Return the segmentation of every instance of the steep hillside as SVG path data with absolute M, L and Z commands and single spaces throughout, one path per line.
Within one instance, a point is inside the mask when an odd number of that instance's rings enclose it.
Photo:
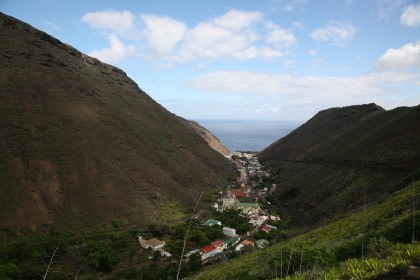
M 420 106 L 402 108 L 386 111 L 374 104 L 329 109 L 320 112 L 306 123 L 285 137 L 274 143 L 259 154 L 259 158 L 273 169 L 279 171 L 276 180 L 280 185 L 276 194 L 281 214 L 291 216 L 291 222 L 296 225 L 307 226 L 321 223 L 340 214 L 345 214 L 350 210 L 363 204 L 366 198 L 368 202 L 379 201 L 420 176 Z
M 194 202 L 203 187 L 214 188 L 224 174 L 226 162 L 224 158 L 209 147 L 205 141 L 184 124 L 182 120 L 164 109 L 139 88 L 123 71 L 85 55 L 45 33 L 6 15 L 0 13 L 0 151 L 0 225 L 28 226 L 34 228 L 53 223 L 69 227 L 107 222 L 114 218 L 122 219 L 138 224 L 170 220 L 183 215 Z
M 220 142 L 220 140 L 204 127 L 198 124 L 197 122 L 188 120 L 184 120 L 186 125 L 190 126 L 190 127 L 208 143 L 210 147 L 221 154 L 226 156 L 229 155 L 230 151 Z
M 199 273 L 196 277 L 200 279 L 278 279 L 282 276 L 297 274 L 296 279 L 377 279 L 368 275 L 373 272 L 375 277 L 397 270 L 398 274 L 395 278 L 382 278 L 386 279 L 419 279 L 417 278 L 402 278 L 406 270 L 412 262 L 420 262 L 420 246 L 412 241 L 414 234 L 414 240 L 418 240 L 416 236 L 419 228 L 420 218 L 420 210 L 413 211 L 416 206 L 415 202 L 420 193 L 420 181 L 416 181 L 391 195 L 381 203 L 366 205 L 365 209 L 361 208 L 354 211 L 346 217 L 285 241 L 274 244 L 262 250 L 258 250 L 210 267 Z M 369 262 L 370 267 L 361 262 L 362 256 Z M 364 271 L 355 265 L 366 266 Z

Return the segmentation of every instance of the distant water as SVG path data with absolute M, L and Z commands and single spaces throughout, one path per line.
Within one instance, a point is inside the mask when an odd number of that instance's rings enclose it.
M 256 121 L 234 120 L 195 120 L 201 125 L 208 129 L 213 134 L 231 151 L 260 151 L 287 134 L 302 124 L 301 122 L 285 121 Z

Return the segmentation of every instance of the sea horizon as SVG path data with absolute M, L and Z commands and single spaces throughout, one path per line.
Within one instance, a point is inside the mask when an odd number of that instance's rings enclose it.
M 274 120 L 245 120 L 211 119 L 195 119 L 195 121 L 207 129 L 220 140 L 223 145 L 231 151 L 255 151 L 259 152 L 270 145 L 288 134 L 302 124 L 304 121 Z

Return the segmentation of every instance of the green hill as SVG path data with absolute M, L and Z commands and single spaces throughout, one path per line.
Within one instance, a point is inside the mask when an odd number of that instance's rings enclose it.
M 259 154 L 260 160 L 278 174 L 275 180 L 278 184 L 278 190 L 275 195 L 279 203 L 280 212 L 290 217 L 293 224 L 301 226 L 311 226 L 324 223 L 329 219 L 345 214 L 349 211 L 362 205 L 365 198 L 369 201 L 380 201 L 413 180 L 420 178 L 420 106 L 412 107 L 404 107 L 386 111 L 374 104 L 329 109 L 320 112 L 303 125 L 285 137 L 274 143 Z
M 137 86 L 122 70 L 103 63 L 78 51 L 43 32 L 4 14 L 0 15 L 0 226 L 17 226 L 38 229 L 52 224 L 68 228 L 91 227 L 100 223 L 109 223 L 113 218 L 140 225 L 170 221 L 185 216 L 193 205 L 203 187 L 220 187 L 219 183 L 224 174 L 226 162 L 225 158 L 214 150 L 178 117 L 164 109 Z
M 258 155 L 261 161 L 272 170 L 274 183 L 278 184 L 275 195 L 280 215 L 289 222 L 286 239 L 267 248 L 249 253 L 205 269 L 193 279 L 270 279 L 279 278 L 298 279 L 389 279 L 401 279 L 412 272 L 407 270 L 410 264 L 420 262 L 420 245 L 414 241 L 418 240 L 420 219 L 417 201 L 420 189 L 420 106 L 402 108 L 386 111 L 374 104 L 322 110 L 306 123 L 285 137 L 272 144 Z
M 372 203 L 337 221 L 302 234 L 283 242 L 277 243 L 267 248 L 250 253 L 206 269 L 197 275 L 198 279 L 271 279 L 282 276 L 297 274 L 295 279 L 371 279 L 364 274 L 364 270 L 359 271 L 362 275 L 358 278 L 352 273 L 350 264 L 362 268 L 364 263 L 360 260 L 363 251 L 364 259 L 375 259 L 375 263 L 379 262 L 376 276 L 399 270 L 404 273 L 411 262 L 420 261 L 420 244 L 410 244 L 413 238 L 418 239 L 418 233 L 420 222 L 420 210 L 415 210 L 414 215 L 415 221 L 413 229 L 413 197 L 414 199 L 414 208 L 420 191 L 420 180 L 396 192 L 381 203 Z M 306 272 L 299 275 L 299 271 Z

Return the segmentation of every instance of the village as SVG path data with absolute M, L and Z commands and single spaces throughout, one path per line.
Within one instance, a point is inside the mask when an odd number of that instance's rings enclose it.
M 193 228 L 189 229 L 188 237 L 195 244 L 201 246 L 187 250 L 174 240 L 161 240 L 155 237 L 147 239 L 139 235 L 138 240 L 141 247 L 151 253 L 150 259 L 158 257 L 162 259 L 178 259 L 182 256 L 183 261 L 187 262 L 192 258 L 204 265 L 208 263 L 212 263 L 254 250 L 263 248 L 285 237 L 283 223 L 276 211 L 275 200 L 272 195 L 278 185 L 273 183 L 271 172 L 261 165 L 255 153 L 249 152 L 232 152 L 228 157 L 237 168 L 236 180 L 229 182 L 224 191 L 220 191 L 216 200 L 210 203 L 212 209 L 203 212 L 203 216 L 199 214 L 194 217 Z M 180 236 L 187 232 L 180 230 Z

